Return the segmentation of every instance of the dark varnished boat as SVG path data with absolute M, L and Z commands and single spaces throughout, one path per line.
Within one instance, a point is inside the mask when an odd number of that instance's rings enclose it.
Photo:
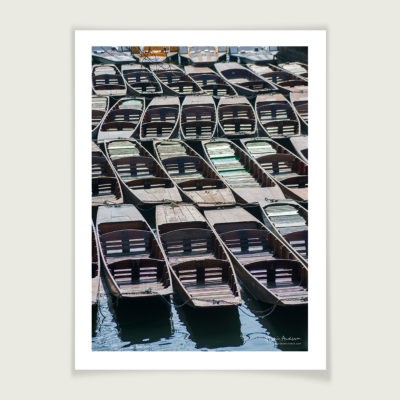
M 298 136 L 300 137 L 295 137 L 290 139 L 290 140 L 298 155 L 306 162 L 308 162 L 308 136 Z
M 92 309 L 97 307 L 100 294 L 100 260 L 98 240 L 96 231 L 92 221 Z
M 165 252 L 172 276 L 175 291 L 193 308 L 216 308 L 237 306 L 241 304 L 241 296 L 235 273 L 229 258 L 222 244 L 211 229 L 206 220 L 194 205 L 180 205 L 176 206 L 166 205 L 156 207 L 156 223 L 158 236 Z
M 155 75 L 161 84 L 165 93 L 167 94 L 180 96 L 192 94 L 201 94 L 202 91 L 198 84 L 190 77 L 182 71 L 182 69 L 177 66 L 173 64 L 164 64 L 151 64 L 150 67 L 151 70 Z
M 302 92 L 294 93 L 290 93 L 290 101 L 301 121 L 307 128 L 308 126 L 308 91 L 304 91 Z
M 260 301 L 280 306 L 293 306 L 308 305 L 308 270 L 291 248 L 251 214 L 240 207 L 219 210 L 206 210 L 204 214 L 211 226 L 220 237 L 229 253 L 238 277 L 254 297 Z
M 257 162 L 260 166 L 274 178 L 281 188 L 286 197 L 296 200 L 304 201 L 308 201 L 308 164 L 282 146 L 270 139 L 243 139 L 241 142 L 246 150 Z
M 220 177 L 235 194 L 239 202 L 252 203 L 264 200 L 273 200 L 284 199 L 285 197 L 280 187 L 267 172 L 244 151 L 232 142 L 225 139 L 216 139 L 218 140 L 204 141 L 202 142 L 205 154 L 209 162 L 217 172 Z
M 263 132 L 272 139 L 299 136 L 301 132 L 301 128 L 299 119 L 291 104 L 286 99 L 282 94 L 276 93 L 257 96 L 255 105 L 258 124 L 260 131 Z
M 211 65 L 218 61 L 221 57 L 226 56 L 227 51 L 227 47 L 223 46 L 218 47 L 208 46 L 194 46 L 192 47 L 180 47 L 179 52 L 180 56 L 190 64 L 201 65 Z
M 290 62 L 286 63 L 282 63 L 278 64 L 278 67 L 285 71 L 287 71 L 293 74 L 294 75 L 301 77 L 305 79 L 308 79 L 308 65 L 303 63 L 297 62 Z
M 214 71 L 208 67 L 203 67 L 185 66 L 185 71 L 201 88 L 204 92 L 213 96 L 216 100 L 224 96 L 233 96 L 237 95 L 236 90 L 226 81 L 222 78 Z
M 157 155 L 158 159 L 171 179 L 176 183 L 181 192 L 182 198 L 186 201 L 192 202 L 201 207 L 210 207 L 232 205 L 237 204 L 231 191 L 223 181 L 219 178 L 215 172 L 206 162 L 202 157 L 181 140 L 169 140 L 167 141 L 153 141 L 154 150 Z
M 99 147 L 92 142 L 92 207 L 99 206 L 105 204 L 123 204 L 123 196 L 120 184 L 111 165 Z
M 105 278 L 112 295 L 121 299 L 128 299 L 151 298 L 170 295 L 172 291 L 172 284 L 169 270 L 167 266 L 164 254 L 152 230 L 138 210 L 132 205 L 122 205 L 117 207 L 103 206 L 99 207 L 97 218 L 97 231 L 99 239 L 101 256 L 103 261 Z
M 164 170 L 150 153 L 134 139 L 129 140 L 116 140 L 105 143 L 105 148 L 106 154 L 120 180 L 125 200 L 137 205 L 150 204 L 157 204 L 183 201 L 175 184 L 168 176 Z
M 116 66 L 112 64 L 104 64 L 102 65 L 93 65 L 92 70 L 92 86 L 94 94 L 102 96 L 112 96 L 116 97 L 121 96 L 126 96 L 127 92 L 126 84 L 122 76 Z
M 180 121 L 181 131 L 184 139 L 211 139 L 215 134 L 217 126 L 217 116 L 215 104 L 212 96 L 208 95 L 199 95 L 195 96 L 186 96 L 182 104 Z
M 284 201 L 278 201 L 280 202 L 265 204 L 267 203 L 259 203 L 262 211 L 265 224 L 284 240 L 295 252 L 307 267 L 308 265 L 308 211 L 296 202 Z
M 282 92 L 285 93 L 300 92 L 306 90 L 308 86 L 308 82 L 303 78 L 294 75 L 286 71 L 279 69 L 272 65 L 265 65 L 247 64 L 247 67 L 252 71 L 261 77 L 268 81 L 276 87 Z
M 247 68 L 235 62 L 230 62 L 226 63 L 217 63 L 214 65 L 216 70 L 220 75 L 224 79 L 230 83 L 240 95 L 249 96 L 254 96 L 260 93 L 265 93 L 274 92 L 277 90 L 275 86 L 255 74 Z
M 139 137 L 139 131 L 144 112 L 145 104 L 144 99 L 140 98 L 133 98 L 128 97 L 118 100 L 117 102 L 108 112 L 99 127 L 97 138 L 97 143 L 102 143 L 108 140 L 135 137 Z
M 153 98 L 147 108 L 143 117 L 140 129 L 140 140 L 145 141 L 156 139 L 171 139 L 179 130 L 180 102 L 178 97 L 170 96 L 165 96 L 163 97 L 157 97 Z
M 123 65 L 121 68 L 122 75 L 126 82 L 128 91 L 131 95 L 140 96 L 151 97 L 157 95 L 162 95 L 163 91 L 160 82 L 156 78 L 153 73 L 144 66 L 140 64 L 129 64 L 127 65 Z
M 256 136 L 256 117 L 253 108 L 245 96 L 236 96 L 234 97 L 224 97 L 220 99 L 217 110 L 218 116 L 218 125 L 221 134 L 232 139 L 252 136 Z
M 97 135 L 98 129 L 108 111 L 109 105 L 109 97 L 103 96 L 92 95 L 92 140 L 96 139 Z

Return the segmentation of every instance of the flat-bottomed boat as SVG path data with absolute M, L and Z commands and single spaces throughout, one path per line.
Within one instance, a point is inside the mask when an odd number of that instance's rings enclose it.
M 127 92 L 126 84 L 122 76 L 116 66 L 112 64 L 106 64 L 102 65 L 93 65 L 92 70 L 92 86 L 94 94 L 101 96 L 114 96 L 112 97 L 126 96 Z

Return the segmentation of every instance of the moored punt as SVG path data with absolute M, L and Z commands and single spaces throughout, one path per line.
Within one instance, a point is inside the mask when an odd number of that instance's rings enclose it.
M 165 96 L 163 97 L 157 97 L 153 98 L 147 107 L 143 117 L 140 129 L 140 141 L 146 141 L 156 139 L 170 139 L 179 131 L 180 105 L 179 97 L 169 96 Z
M 290 137 L 295 136 L 299 136 L 301 132 L 301 128 L 299 119 L 293 107 L 282 94 L 277 93 L 273 94 L 257 95 L 255 106 L 258 124 L 260 131 L 265 133 L 265 134 L 273 139 Z
M 154 63 L 161 63 L 170 58 L 174 57 L 177 53 L 177 48 L 166 46 L 147 46 L 141 47 L 135 46 L 137 47 L 132 47 L 132 53 L 139 63 L 145 64 Z
M 308 136 L 302 136 L 298 137 L 295 137 L 290 139 L 290 140 L 298 155 L 306 162 L 308 162 Z
M 100 260 L 98 240 L 96 232 L 92 221 L 92 308 L 97 307 L 100 293 Z
M 192 64 L 201 65 L 207 65 L 212 64 L 218 61 L 221 57 L 226 56 L 227 48 L 223 46 L 218 47 L 208 46 L 196 46 L 192 47 L 180 47 L 179 52 L 180 56 L 188 62 Z
M 248 153 L 256 160 L 258 164 L 276 180 L 286 197 L 296 200 L 304 201 L 308 201 L 308 165 L 301 159 L 277 143 L 270 139 L 243 139 L 241 142 Z
M 94 65 L 92 68 L 92 86 L 94 94 L 102 96 L 126 96 L 127 92 L 126 84 L 122 76 L 116 66 L 112 64 L 105 64 L 101 65 Z
M 165 93 L 167 94 L 181 96 L 191 94 L 201 94 L 202 91 L 198 84 L 190 77 L 182 71 L 182 69 L 177 66 L 173 64 L 151 64 L 150 67 L 151 70 L 155 75 L 161 84 Z
M 256 136 L 256 117 L 253 108 L 245 96 L 236 96 L 234 97 L 224 97 L 220 99 L 217 110 L 218 118 L 218 124 L 220 132 L 225 136 L 232 139 L 252 136 Z
M 308 86 L 308 82 L 303 78 L 301 78 L 281 69 L 276 69 L 276 67 L 272 65 L 266 65 L 246 64 L 249 69 L 275 86 L 283 93 L 300 92 L 306 90 Z
M 216 70 L 222 78 L 229 82 L 236 90 L 240 95 L 249 96 L 254 96 L 260 93 L 265 93 L 274 92 L 278 89 L 273 85 L 252 72 L 247 68 L 235 62 L 230 62 L 226 63 L 216 63 L 214 66 Z
M 269 204 L 261 202 L 260 205 L 262 211 L 265 224 L 277 234 L 291 247 L 307 267 L 308 265 L 308 211 L 296 202 L 284 201 L 280 201 L 278 202 Z
M 145 106 L 144 99 L 127 97 L 119 100 L 117 102 L 108 112 L 99 127 L 97 138 L 97 143 L 102 143 L 108 140 L 135 137 L 139 137 L 140 124 L 142 119 Z
M 205 216 L 211 226 L 221 239 L 229 253 L 238 277 L 254 297 L 260 301 L 280 306 L 293 306 L 308 305 L 308 270 L 291 248 L 251 214 L 239 206 L 233 208 L 205 211 Z
M 290 93 L 290 100 L 296 112 L 303 124 L 307 127 L 308 127 L 308 91 L 304 91 L 300 93 Z
M 96 139 L 98 129 L 105 116 L 108 111 L 109 105 L 109 97 L 103 96 L 92 95 L 92 139 Z
M 243 150 L 230 141 L 225 139 L 218 139 L 209 141 L 202 141 L 204 151 L 209 162 L 217 172 L 220 177 L 235 194 L 238 201 L 248 203 L 252 203 L 265 200 L 275 200 L 284 199 L 285 197 L 280 187 L 266 171 Z
M 223 181 L 219 178 L 215 172 L 206 162 L 202 157 L 181 140 L 169 140 L 167 141 L 153 141 L 154 150 L 157 155 L 158 159 L 171 179 L 176 183 L 181 192 L 182 198 L 186 201 L 192 202 L 196 204 L 200 207 L 211 207 L 233 205 L 237 203 L 231 191 Z
M 241 47 L 230 47 L 229 52 L 230 50 L 230 56 L 240 62 L 244 62 L 246 63 L 250 62 L 255 63 L 263 63 L 275 61 L 275 57 L 278 52 L 278 48 L 276 46 L 262 47 L 257 47 L 243 46 Z
M 297 62 L 287 62 L 289 63 L 284 63 L 278 64 L 278 67 L 295 75 L 301 77 L 305 79 L 308 79 L 308 65 L 303 63 Z
M 139 142 L 134 139 L 128 140 L 114 140 L 105 143 L 105 148 L 106 154 L 120 180 L 125 200 L 139 205 L 148 204 L 157 204 L 183 201 L 175 184 L 168 176 L 160 165 L 155 159 Z
M 208 95 L 198 95 L 196 96 L 186 96 L 182 104 L 180 122 L 181 132 L 184 139 L 209 139 L 215 135 L 217 124 L 217 117 L 215 104 L 212 96 Z
M 164 254 L 154 234 L 144 218 L 133 205 L 122 205 L 117 207 L 107 206 L 99 207 L 97 218 L 97 230 L 100 246 L 100 251 L 103 262 L 106 281 L 112 295 L 120 299 L 134 299 L 166 296 L 172 294 L 172 287 L 170 273 L 166 263 Z
M 226 81 L 222 78 L 214 71 L 208 67 L 203 67 L 185 66 L 185 71 L 200 87 L 204 92 L 213 96 L 216 100 L 224 96 L 233 96 L 237 95 L 236 90 Z
M 195 206 L 186 204 L 176 206 L 166 205 L 156 206 L 156 220 L 157 232 L 171 271 L 175 291 L 193 308 L 216 308 L 237 306 L 241 304 L 241 296 L 235 273 L 229 258 L 222 244 L 210 227 L 205 219 Z
M 92 207 L 99 206 L 105 204 L 123 204 L 123 196 L 120 184 L 111 165 L 99 147 L 92 142 Z
M 129 51 L 128 51 L 122 47 L 100 46 L 92 46 L 92 59 L 96 62 L 106 64 L 112 63 L 113 64 L 121 64 L 134 62 L 135 60 Z
M 160 82 L 156 78 L 153 73 L 144 66 L 140 64 L 129 64 L 121 66 L 121 71 L 127 85 L 128 92 L 136 96 L 142 96 L 151 97 L 157 95 L 162 95 L 163 91 Z

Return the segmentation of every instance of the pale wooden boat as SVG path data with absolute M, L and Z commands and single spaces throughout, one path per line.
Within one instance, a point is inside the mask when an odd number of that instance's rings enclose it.
M 158 162 L 139 142 L 134 139 L 128 140 L 114 140 L 105 143 L 105 149 L 107 157 L 113 167 L 116 174 L 120 181 L 124 195 L 125 201 L 131 203 L 139 205 L 152 204 L 150 205 L 175 202 L 181 202 L 182 200 L 176 185 L 168 176 Z
M 273 230 L 297 255 L 308 268 L 308 211 L 296 202 L 286 201 L 280 201 L 275 203 L 260 203 L 260 207 L 262 211 L 264 221 L 266 226 Z
M 156 219 L 157 233 L 167 258 L 173 281 L 174 291 L 179 294 L 183 301 L 194 308 L 218 308 L 235 307 L 241 304 L 240 290 L 232 264 L 222 244 L 210 227 L 205 219 L 195 206 L 183 204 L 177 206 L 165 205 L 156 207 Z
M 156 298 L 172 294 L 172 284 L 170 272 L 167 266 L 165 256 L 152 230 L 138 210 L 132 205 L 125 204 L 118 207 L 103 206 L 99 207 L 97 217 L 97 231 L 99 239 L 101 257 L 103 262 L 105 279 L 112 295 L 123 300 L 128 300 Z
M 191 77 L 184 73 L 182 69 L 177 66 L 173 64 L 151 64 L 150 69 L 155 75 L 161 84 L 163 88 L 165 94 L 180 96 L 188 95 L 193 94 L 199 94 L 204 93 L 199 86 Z
M 255 106 L 260 135 L 262 133 L 273 139 L 287 138 L 300 135 L 301 131 L 301 127 L 299 118 L 291 104 L 282 94 L 276 93 L 275 94 L 257 95 Z
M 256 136 L 256 119 L 254 110 L 247 98 L 243 96 L 237 96 L 233 97 L 224 97 L 220 99 L 217 110 L 219 131 L 224 136 L 231 139 L 235 139 L 252 136 Z
M 307 90 L 308 86 L 308 82 L 303 78 L 294 75 L 286 71 L 277 68 L 271 64 L 267 65 L 246 64 L 248 68 L 259 76 L 266 80 L 276 87 L 280 92 L 284 93 L 301 92 Z
M 308 90 L 305 90 L 305 91 L 297 93 L 290 93 L 290 99 L 291 103 L 304 126 L 308 128 Z
M 244 148 L 268 174 L 272 176 L 281 188 L 286 197 L 296 200 L 303 201 L 308 201 L 308 164 L 285 148 L 272 140 L 264 139 L 242 139 L 241 141 Z
M 122 65 L 121 70 L 124 79 L 126 83 L 127 87 L 129 93 L 136 96 L 147 97 L 152 97 L 158 95 L 162 95 L 163 91 L 160 83 L 151 71 L 148 70 L 144 65 L 138 64 L 130 64 L 126 65 Z
M 230 83 L 240 95 L 249 96 L 255 96 L 260 93 L 264 93 L 275 92 L 277 89 L 272 84 L 255 74 L 247 68 L 235 62 L 230 62 L 226 63 L 217 63 L 213 66 L 223 79 L 224 79 Z
M 104 119 L 108 111 L 109 107 L 109 96 L 102 96 L 92 95 L 92 139 L 95 140 L 97 136 L 98 129 L 100 125 Z
M 223 46 L 216 47 L 210 46 L 195 46 L 191 47 L 179 47 L 179 53 L 182 59 L 191 64 L 200 65 L 211 65 L 218 61 L 222 57 L 226 56 L 227 48 Z
M 238 202 L 247 203 L 253 203 L 265 200 L 275 200 L 286 199 L 280 187 L 268 173 L 243 150 L 232 142 L 226 139 L 218 139 L 209 141 L 202 141 L 204 152 L 209 163 L 214 168 L 218 175 L 235 194 Z
M 229 50 L 231 58 L 237 60 L 238 62 L 251 63 L 268 63 L 274 61 L 278 52 L 278 48 L 275 46 L 260 47 L 260 46 L 255 47 L 247 46 L 243 46 L 239 47 L 230 47 Z
M 95 228 L 92 221 L 92 309 L 98 306 L 98 303 L 100 295 L 100 265 L 101 267 L 100 260 L 99 247 L 97 235 Z
M 185 66 L 185 73 L 189 75 L 200 87 L 205 93 L 211 95 L 216 99 L 226 96 L 233 96 L 237 95 L 236 90 L 226 81 L 222 78 L 214 71 L 208 67 L 197 67 L 189 65 L 190 66 Z
M 92 46 L 92 58 L 95 63 L 110 64 L 116 64 L 121 65 L 127 63 L 131 63 L 135 61 L 134 57 L 131 54 L 128 50 L 120 46 L 119 47 L 105 46 Z
M 217 114 L 215 104 L 212 96 L 208 95 L 198 95 L 196 96 L 186 96 L 182 104 L 180 122 L 180 130 L 184 139 L 188 140 L 211 139 L 215 134 L 217 126 Z
M 308 272 L 307 268 L 289 246 L 251 214 L 241 207 L 214 210 L 206 210 L 204 214 L 210 225 L 219 236 L 230 256 L 234 266 L 237 276 L 251 294 L 259 301 L 285 307 L 303 306 L 308 304 Z
M 121 74 L 115 65 L 111 64 L 105 64 L 101 65 L 93 65 L 92 70 L 92 86 L 94 94 L 101 96 L 114 96 L 112 97 L 126 96 L 127 92 L 126 84 Z
M 291 73 L 304 79 L 308 80 L 308 65 L 304 63 L 298 62 L 289 62 L 285 63 L 282 63 L 278 64 L 278 67 L 285 71 L 287 71 Z
M 147 141 L 155 139 L 161 140 L 162 139 L 169 139 L 173 137 L 178 133 L 180 125 L 179 126 L 180 110 L 180 102 L 178 97 L 170 96 L 166 96 L 162 97 L 157 97 L 153 98 L 147 107 L 143 117 L 140 129 L 140 141 Z
M 170 140 L 166 141 L 154 141 L 153 144 L 155 153 L 160 163 L 168 175 L 177 185 L 184 201 L 192 202 L 201 207 L 210 207 L 234 205 L 236 202 L 234 196 L 229 188 L 218 176 L 202 157 L 185 143 L 185 142 L 178 140 Z
M 118 205 L 123 203 L 123 196 L 120 183 L 115 174 L 114 170 L 100 148 L 92 142 L 92 207 L 96 207 L 105 204 L 109 204 Z
M 296 152 L 299 156 L 301 158 L 306 162 L 308 163 L 308 136 L 301 136 L 299 137 L 295 137 L 290 139 L 291 142 L 296 151 Z
M 138 138 L 142 119 L 144 114 L 145 102 L 143 98 L 136 98 L 126 97 L 117 101 L 113 107 L 109 111 L 101 123 L 98 130 L 97 143 L 102 143 L 109 140 L 134 137 Z

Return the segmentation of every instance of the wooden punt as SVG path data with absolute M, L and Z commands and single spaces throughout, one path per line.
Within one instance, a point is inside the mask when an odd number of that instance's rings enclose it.
M 190 64 L 203 65 L 209 65 L 213 64 L 217 61 L 224 56 L 226 56 L 227 50 L 225 46 L 216 47 L 210 46 L 194 46 L 192 47 L 180 47 L 179 52 L 180 56 Z
M 279 185 L 286 197 L 296 200 L 304 201 L 308 201 L 308 164 L 285 148 L 277 143 L 270 139 L 242 139 L 241 141 L 243 146 L 246 150 L 257 162 L 262 168 L 272 176 Z
M 92 140 L 96 139 L 97 135 L 98 129 L 100 125 L 104 119 L 108 111 L 109 105 L 109 97 L 103 96 L 92 95 Z
M 280 236 L 283 241 L 290 246 L 308 268 L 308 211 L 296 202 L 284 201 L 278 201 L 280 202 L 265 204 L 267 203 L 260 203 L 264 221 L 267 227 L 273 230 L 276 234 Z
M 248 203 L 252 203 L 264 200 L 273 200 L 286 199 L 280 187 L 270 175 L 255 161 L 243 150 L 232 142 L 226 139 L 218 139 L 209 141 L 202 141 L 204 152 L 209 162 L 213 167 L 219 176 L 234 193 L 239 202 Z
M 290 100 L 292 105 L 301 121 L 304 125 L 304 126 L 308 128 L 308 92 L 307 90 L 299 93 L 290 93 Z
M 247 67 L 252 71 L 272 84 L 284 93 L 301 92 L 308 89 L 308 82 L 303 78 L 301 78 L 281 69 L 276 69 L 276 67 L 272 65 L 265 65 L 247 64 Z
M 170 140 L 168 141 L 153 141 L 154 150 L 160 162 L 169 176 L 177 185 L 181 193 L 182 198 L 186 201 L 194 203 L 200 207 L 209 207 L 233 205 L 237 203 L 230 189 L 218 176 L 215 172 L 200 155 L 188 146 L 185 142 L 178 140 Z
M 126 97 L 119 100 L 115 104 L 106 115 L 99 127 L 97 138 L 97 143 L 102 143 L 108 140 L 135 137 L 139 137 L 140 124 L 144 114 L 145 102 L 143 98 L 136 98 Z
M 304 161 L 308 163 L 308 136 L 302 136 L 298 137 L 295 137 L 290 139 L 291 142 L 297 153 Z
M 240 62 L 249 63 L 265 63 L 274 61 L 278 52 L 278 48 L 276 46 L 258 47 L 244 46 L 239 47 L 229 47 L 230 57 Z
M 276 93 L 257 96 L 255 105 L 258 124 L 260 131 L 263 132 L 272 139 L 277 139 L 291 137 L 300 135 L 301 129 L 300 121 L 293 107 L 282 94 Z
M 155 139 L 170 139 L 179 131 L 180 105 L 179 97 L 169 96 L 165 96 L 163 97 L 157 97 L 153 98 L 147 107 L 143 117 L 140 129 L 140 141 L 147 141 Z
M 181 68 L 173 64 L 151 64 L 150 67 L 151 70 L 155 75 L 161 84 L 165 93 L 171 95 L 182 96 L 192 94 L 199 94 L 203 93 L 201 89 L 197 83 L 189 76 L 183 72 Z
M 168 176 L 160 165 L 155 159 L 139 142 L 134 139 L 129 140 L 114 140 L 105 143 L 105 148 L 106 154 L 113 167 L 116 174 L 120 180 L 124 195 L 125 201 L 138 205 L 151 204 L 157 204 L 183 201 L 175 184 Z
M 117 178 L 113 169 L 104 154 L 97 145 L 92 142 L 92 207 L 99 206 L 105 204 L 123 204 L 123 196 L 119 180 Z
M 307 268 L 289 246 L 246 210 L 240 207 L 205 211 L 205 216 L 211 226 L 223 242 L 232 260 L 237 276 L 253 296 L 260 301 L 280 306 L 295 306 L 308 305 L 308 272 Z
M 163 206 L 156 206 L 156 222 L 158 236 L 167 258 L 173 281 L 175 291 L 193 308 L 223 308 L 241 305 L 240 290 L 233 267 L 222 244 L 211 229 L 206 220 L 194 205 Z
M 156 78 L 152 72 L 148 70 L 145 66 L 138 64 L 128 64 L 121 67 L 121 71 L 126 83 L 127 87 L 129 93 L 136 96 L 140 96 L 151 97 L 157 95 L 162 95 L 163 91 L 160 82 Z
M 185 73 L 189 75 L 200 87 L 205 93 L 211 95 L 216 99 L 218 99 L 224 96 L 233 96 L 237 95 L 236 90 L 226 81 L 222 78 L 214 71 L 210 67 L 205 67 L 185 66 Z
M 217 110 L 218 118 L 218 125 L 220 133 L 226 137 L 233 139 L 251 136 L 256 136 L 256 119 L 254 110 L 247 98 L 243 96 L 237 96 L 235 97 L 224 97 L 220 99 Z
M 240 95 L 249 96 L 254 96 L 260 93 L 268 93 L 277 91 L 276 87 L 267 81 L 255 74 L 247 68 L 235 62 L 230 62 L 226 63 L 216 63 L 214 66 L 216 70 L 222 78 L 229 82 L 236 90 Z
M 100 65 L 93 65 L 92 70 L 92 86 L 94 94 L 102 96 L 126 96 L 127 92 L 126 84 L 122 76 L 116 66 L 112 64 L 104 64 Z
M 97 218 L 97 231 L 99 239 L 101 257 L 103 262 L 105 279 L 112 295 L 121 299 L 155 298 L 172 294 L 172 283 L 170 273 L 166 263 L 165 256 L 152 230 L 138 210 L 132 205 L 122 205 L 120 206 L 101 206 L 98 211 Z
M 186 96 L 182 104 L 180 122 L 180 129 L 184 139 L 188 140 L 201 139 L 211 139 L 215 134 L 217 126 L 217 116 L 215 104 L 212 96 L 208 95 L 197 95 L 195 96 Z
M 304 63 L 296 62 L 290 62 L 286 63 L 282 63 L 278 64 L 278 67 L 285 71 L 287 71 L 295 75 L 307 80 L 308 78 L 308 65 Z
M 165 61 L 170 58 L 174 57 L 177 53 L 178 47 L 158 46 L 143 46 L 145 47 L 133 46 L 132 49 L 132 53 L 139 63 L 145 64 L 156 63 L 161 63 Z
M 98 240 L 95 228 L 92 221 L 92 308 L 97 307 L 100 294 L 100 258 Z

